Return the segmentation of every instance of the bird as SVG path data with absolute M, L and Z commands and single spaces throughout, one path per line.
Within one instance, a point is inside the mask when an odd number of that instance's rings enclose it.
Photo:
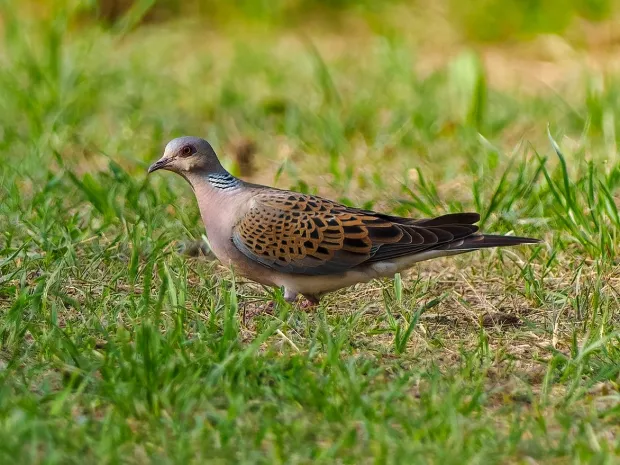
M 162 157 L 148 168 L 149 174 L 159 170 L 171 171 L 183 177 L 193 189 L 212 251 L 222 264 L 232 267 L 236 273 L 262 285 L 284 289 L 284 300 L 292 303 L 300 299 L 304 307 L 316 306 L 322 297 L 328 293 L 377 278 L 392 277 L 419 262 L 439 257 L 455 255 L 486 248 L 538 243 L 542 241 L 533 238 L 480 233 L 475 223 L 481 219 L 478 213 L 451 213 L 436 217 L 418 219 L 396 216 L 348 206 L 322 197 L 250 183 L 235 177 L 224 168 L 210 143 L 199 137 L 186 136 L 172 139 L 166 146 Z

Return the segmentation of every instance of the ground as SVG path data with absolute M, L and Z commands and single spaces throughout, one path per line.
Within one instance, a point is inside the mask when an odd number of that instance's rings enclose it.
M 617 41 L 606 34 L 614 23 L 579 23 L 568 37 L 548 35 L 509 45 L 469 44 L 453 33 L 427 40 L 442 24 L 424 17 L 415 24 L 399 6 L 383 27 L 352 20 L 343 28 L 306 26 L 306 30 L 235 31 L 206 28 L 194 19 L 156 23 L 131 30 L 85 26 L 68 13 L 55 19 L 11 17 L 5 8 L 0 74 L 0 457 L 1 463 L 617 463 L 620 453 L 620 331 L 618 252 L 620 164 L 617 148 L 620 79 L 616 72 Z M 209 255 L 192 191 L 181 179 L 168 173 L 147 177 L 146 170 L 170 139 L 185 134 L 209 138 L 227 167 L 250 181 L 321 194 L 355 206 L 415 217 L 470 210 L 480 212 L 483 231 L 543 238 L 542 245 L 479 252 L 426 262 L 393 279 L 355 286 L 327 296 L 314 312 L 301 311 L 285 303 L 280 290 L 262 289 L 222 267 Z M 276 301 L 272 313 L 256 313 L 269 300 Z

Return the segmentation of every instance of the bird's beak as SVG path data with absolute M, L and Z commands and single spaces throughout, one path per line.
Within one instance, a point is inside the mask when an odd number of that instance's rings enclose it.
M 148 172 L 149 174 L 155 171 L 166 167 L 171 161 L 171 159 L 165 159 L 163 158 L 154 163 L 148 168 Z

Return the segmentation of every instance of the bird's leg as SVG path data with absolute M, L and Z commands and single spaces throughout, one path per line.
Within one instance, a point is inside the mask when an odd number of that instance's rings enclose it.
M 284 299 L 286 302 L 293 303 L 297 300 L 298 294 L 298 293 L 287 288 L 285 288 L 284 291 Z
M 285 288 L 284 291 L 284 298 L 287 302 L 292 304 L 298 302 L 298 308 L 306 310 L 310 310 L 317 306 L 320 300 L 320 296 L 309 294 L 302 294 L 303 300 L 298 301 L 299 294 L 295 291 Z
M 300 308 L 306 310 L 311 310 L 318 306 L 321 297 L 313 295 L 309 295 L 303 294 L 304 299 L 300 304 Z

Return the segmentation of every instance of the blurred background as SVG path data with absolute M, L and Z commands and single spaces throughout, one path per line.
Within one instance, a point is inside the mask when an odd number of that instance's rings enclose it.
M 167 140 L 185 133 L 209 138 L 229 169 L 255 181 L 335 196 L 342 201 L 390 209 L 406 214 L 432 214 L 473 204 L 482 209 L 496 187 L 493 183 L 516 155 L 525 161 L 550 153 L 547 126 L 574 160 L 599 159 L 611 171 L 617 152 L 619 88 L 618 59 L 620 2 L 613 0 L 476 0 L 398 1 L 245 0 L 241 1 L 110 0 L 0 1 L 2 38 L 0 52 L 0 151 L 15 168 L 11 173 L 30 186 L 49 176 L 62 165 L 78 179 L 110 170 L 110 162 L 129 176 L 143 176 L 145 167 L 159 156 Z M 154 183 L 179 183 L 167 175 Z M 553 170 L 559 160 L 551 154 L 548 167 Z M 502 214 L 509 227 L 514 220 Z
M 569 133 L 578 134 L 586 129 L 598 135 L 616 126 L 602 106 L 615 101 L 615 85 L 607 76 L 617 68 L 618 0 L 479 0 L 397 1 L 309 0 L 241 1 L 109 0 L 1 1 L 2 22 L 2 124 L 5 144 L 13 133 L 36 138 L 61 128 L 68 129 L 77 144 L 122 154 L 128 149 L 110 144 L 109 136 L 137 130 L 136 136 L 159 143 L 177 133 L 193 132 L 218 139 L 287 135 L 293 129 L 304 144 L 329 155 L 343 150 L 342 141 L 361 136 L 365 141 L 391 147 L 407 139 L 411 146 L 439 137 L 447 139 L 454 130 L 471 127 L 491 138 L 500 134 L 508 144 L 543 132 L 547 121 Z M 328 104 L 335 111 L 324 114 L 318 126 L 304 118 L 316 116 Z M 297 150 L 298 140 L 277 143 L 279 150 Z M 257 147 L 276 151 L 273 143 Z M 22 111 L 22 99 L 31 101 Z

